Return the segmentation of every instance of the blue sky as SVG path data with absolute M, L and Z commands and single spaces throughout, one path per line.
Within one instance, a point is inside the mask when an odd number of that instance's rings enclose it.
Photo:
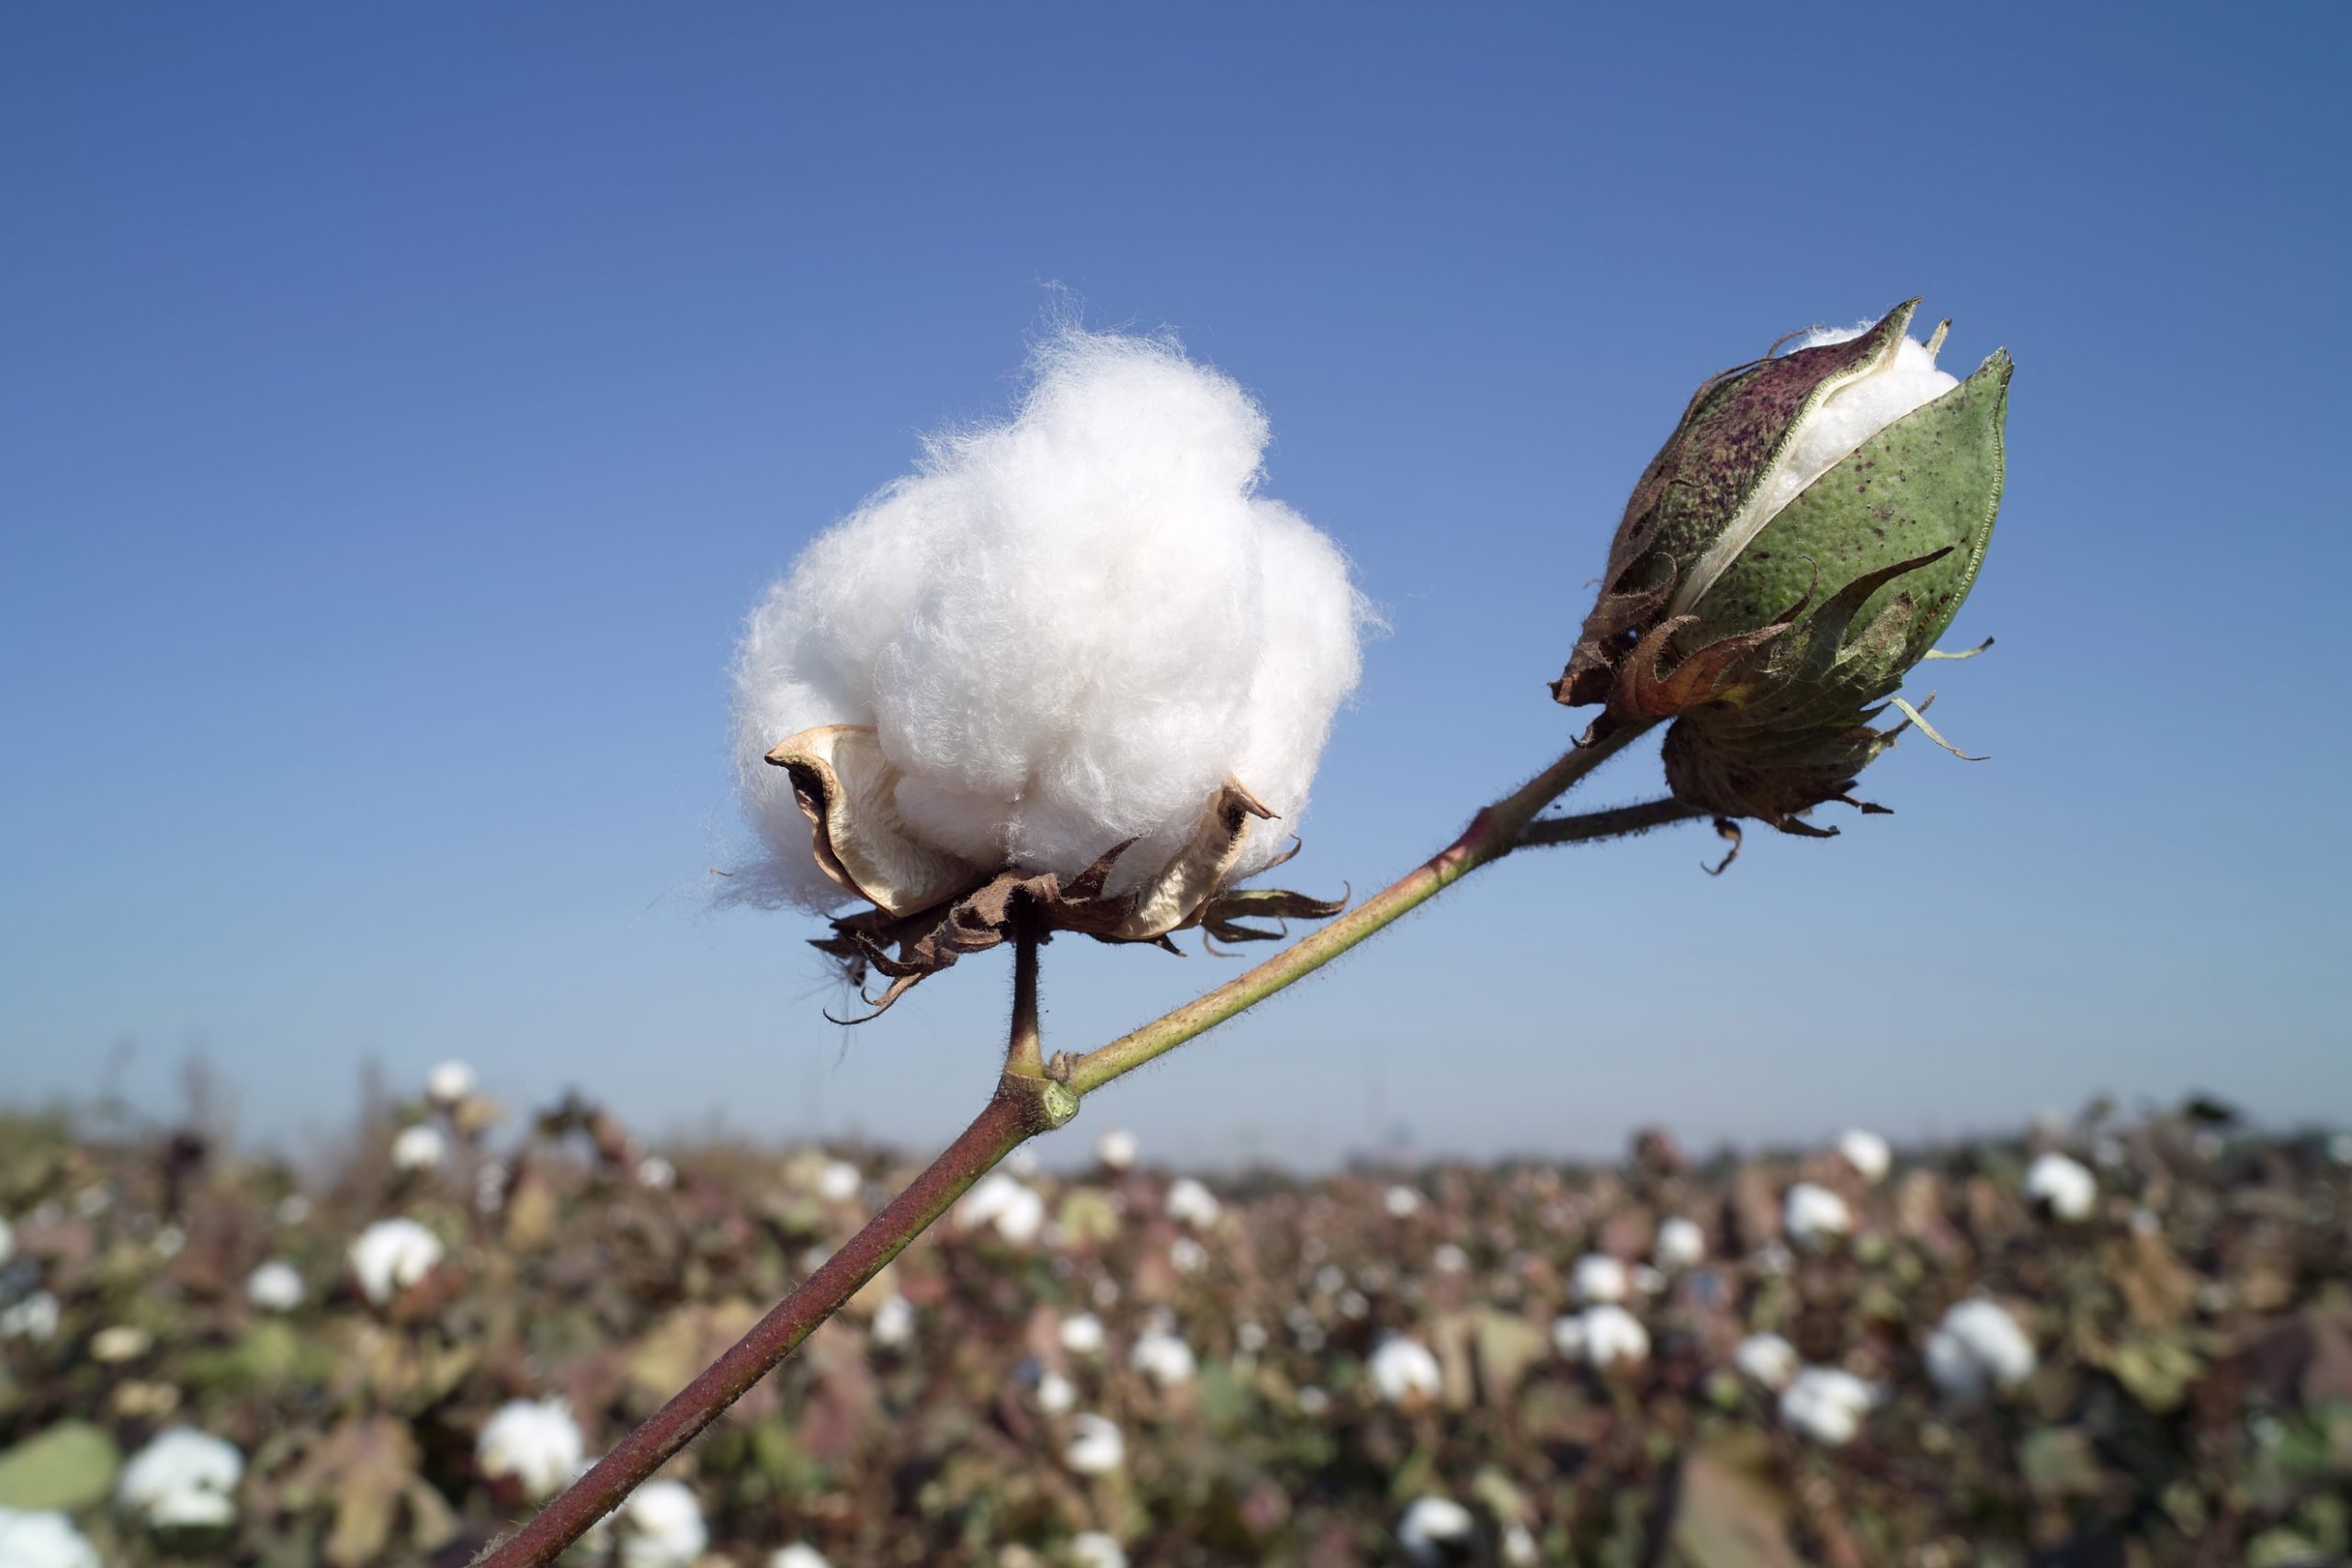
M 1329 972 L 1092 1102 L 1063 1145 L 1123 1122 L 1168 1156 L 1329 1158 L 1406 1122 L 1421 1149 L 1609 1150 L 1650 1121 L 1694 1141 L 1811 1138 L 1858 1122 L 1903 1137 L 2008 1125 L 2039 1108 L 2208 1088 L 2277 1121 L 2350 1122 L 2340 599 L 2352 559 L 2340 457 L 2352 112 L 2335 77 L 2352 39 L 2340 7 L 2043 7 L 1698 8 L 495 6 L 17 7 L 0 36 L 0 1099 L 89 1096 L 123 1044 L 133 1098 L 168 1110 L 181 1057 L 201 1048 L 235 1088 L 248 1131 L 304 1141 L 341 1124 L 368 1057 L 401 1084 L 456 1054 L 518 1108 L 577 1083 L 648 1128 L 944 1136 L 992 1080 L 1007 979 L 978 960 L 844 1038 L 801 918 L 709 912 L 707 874 L 728 833 L 723 675 L 739 618 L 812 534 L 906 468 L 923 430 L 1000 412 L 1057 285 L 1097 324 L 1167 325 L 1261 397 L 1276 429 L 1268 488 L 1342 541 L 1392 625 L 1327 756 L 1295 882 L 1372 888 L 1451 837 L 1474 807 L 1551 758 L 1580 722 L 1547 700 L 1629 487 L 1700 378 L 1815 321 L 1851 321 L 1914 293 L 1954 322 L 1947 366 L 2015 353 L 2008 497 L 1986 570 L 1953 636 L 1998 649 L 1939 675 L 1944 731 L 1989 763 L 1905 746 L 1867 782 L 1896 811 L 1824 844 L 1755 833 L 1733 874 L 1708 880 L 1703 830 L 1507 862 Z M 1061 942 L 1047 956 L 1048 1042 L 1094 1043 L 1232 972 L 1228 961 Z M 1592 805 L 1656 793 L 1647 756 L 1601 774 Z

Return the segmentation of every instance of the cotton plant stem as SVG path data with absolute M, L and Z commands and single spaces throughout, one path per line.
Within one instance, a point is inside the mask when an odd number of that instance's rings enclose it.
M 1036 1078 L 1007 1073 L 986 1108 L 934 1161 L 837 1252 L 711 1365 L 542 1510 L 526 1528 L 478 1560 L 477 1568 L 539 1568 L 552 1561 L 779 1363 L 984 1174 L 1026 1139 L 1058 1123 L 1049 1105 L 1053 1087 Z
M 1314 972 L 1477 868 L 1510 854 L 1544 808 L 1630 742 L 1641 730 L 1634 727 L 1567 753 L 1516 792 L 1481 810 L 1457 840 L 1385 890 L 1223 987 L 1074 1061 L 1058 1058 L 1045 1077 L 1036 1076 L 1036 941 L 1016 924 L 1015 1008 L 1005 1070 L 987 1108 L 949 1147 L 832 1257 L 721 1357 L 516 1534 L 477 1561 L 476 1568 L 543 1568 L 773 1369 L 987 1171 L 1029 1137 L 1069 1122 L 1084 1094 L 1138 1067 Z
M 1014 990 L 1006 1072 L 1031 1077 L 1043 1077 L 1045 1071 L 1040 1032 L 1038 1003 L 1039 951 L 1042 940 L 1040 911 L 1027 895 L 1015 895 L 1011 914 L 1014 942 Z
M 1634 836 L 1666 826 L 1709 818 L 1710 813 L 1669 797 L 1628 806 L 1571 816 L 1537 818 L 1521 835 L 1520 847 L 1546 846 Z

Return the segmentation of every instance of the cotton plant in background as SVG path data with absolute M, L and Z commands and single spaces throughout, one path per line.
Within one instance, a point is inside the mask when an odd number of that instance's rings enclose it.
M 2035 1371 L 2039 1359 L 2032 1342 L 2011 1312 L 1990 1300 L 1972 1299 L 1954 1303 L 1923 1346 L 1923 1361 L 1932 1382 L 1945 1393 L 1962 1402 L 1977 1399 L 1990 1389 L 2011 1390 L 2024 1383 Z
M 2096 1176 L 2087 1168 L 2064 1154 L 2051 1151 L 2039 1156 L 2027 1169 L 2021 1190 L 2028 1201 L 2058 1221 L 2075 1223 L 2088 1219 L 2096 1210 L 2098 1189 Z
M 1874 1185 L 1883 1180 L 1892 1166 L 1892 1151 L 1886 1140 L 1875 1133 L 1860 1129 L 1849 1129 L 1839 1136 L 1837 1145 L 1839 1153 L 1866 1184 Z
M 379 1308 L 390 1304 L 400 1292 L 422 1282 L 442 1260 L 445 1249 L 437 1235 L 415 1220 L 401 1216 L 374 1222 L 355 1238 L 348 1250 L 349 1268 L 367 1299 Z
M 1815 1251 L 1825 1247 L 1851 1231 L 1853 1221 L 1850 1208 L 1841 1195 L 1815 1182 L 1793 1183 L 1784 1198 L 1782 1228 L 1798 1246 Z
M 1268 420 L 1231 378 L 1190 361 L 1171 338 L 1054 333 L 1033 354 L 1027 392 L 1011 421 L 933 436 L 916 470 L 878 492 L 808 549 L 752 616 L 735 668 L 736 755 L 743 804 L 761 849 L 732 872 L 731 897 L 831 913 L 859 904 L 823 946 L 860 978 L 871 967 L 890 979 L 879 1006 L 961 955 L 1010 939 L 1024 898 L 1044 924 L 1117 942 L 1158 942 L 1193 925 L 1230 941 L 1267 933 L 1242 917 L 1330 912 L 1311 899 L 1238 893 L 1237 885 L 1285 859 L 1335 711 L 1356 683 L 1365 610 L 1340 549 L 1293 510 L 1260 492 Z
M 232 1443 L 191 1427 L 180 1427 L 162 1430 L 125 1465 L 117 1482 L 117 1502 L 157 1531 L 213 1529 L 232 1523 L 238 1512 L 234 1494 L 244 1470 L 243 1455 Z

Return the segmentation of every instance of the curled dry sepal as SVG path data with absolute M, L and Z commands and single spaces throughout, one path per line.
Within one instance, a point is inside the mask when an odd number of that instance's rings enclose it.
M 1598 599 L 1554 694 L 1565 705 L 1605 705 L 1594 732 L 1672 718 L 1663 755 L 1676 797 L 1722 818 L 1756 818 L 1787 832 L 1827 836 L 1803 815 L 1829 800 L 1881 810 L 1851 796 L 1857 775 L 1912 722 L 1943 743 L 1895 691 L 1932 649 L 1973 586 L 1991 536 L 2003 484 L 2003 425 L 2012 362 L 2003 350 L 1959 383 L 1932 367 L 1947 322 L 1923 345 L 1907 338 L 1916 299 L 1851 336 L 1815 333 L 1800 348 L 1724 371 L 1700 386 L 1676 430 L 1637 483 L 1615 538 Z M 1887 705 L 1904 712 L 1902 724 L 1872 728 Z
M 1195 833 L 1163 863 L 1112 892 L 1113 874 L 1136 840 L 1119 842 L 1067 882 L 1052 871 L 979 866 L 928 843 L 910 829 L 893 805 L 900 777 L 870 727 L 832 724 L 793 735 L 768 753 L 767 761 L 788 771 L 796 800 L 810 822 L 816 864 L 831 882 L 873 908 L 832 919 L 833 934 L 812 943 L 842 964 L 852 983 L 863 987 L 871 970 L 888 981 L 867 1017 L 876 1016 L 924 977 L 1014 937 L 1016 919 L 1032 919 L 1041 940 L 1058 929 L 1112 942 L 1152 942 L 1175 951 L 1170 932 L 1199 925 L 1209 936 L 1230 942 L 1277 939 L 1283 931 L 1248 923 L 1250 919 L 1329 918 L 1345 903 L 1277 889 L 1230 887 L 1253 829 L 1274 815 L 1237 781 L 1228 779 L 1204 808 Z

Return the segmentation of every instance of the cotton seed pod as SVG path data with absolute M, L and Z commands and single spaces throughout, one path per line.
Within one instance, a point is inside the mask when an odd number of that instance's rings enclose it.
M 1755 817 L 1788 832 L 1826 835 L 1801 814 L 1849 795 L 1859 771 L 1890 746 L 1904 726 L 1871 728 L 1889 702 L 1939 741 L 1895 691 L 1950 625 L 1974 581 L 1991 536 L 2003 483 L 2003 431 L 2011 360 L 1998 351 L 1963 382 L 1933 369 L 1944 326 L 1923 345 L 1907 337 L 1915 299 L 1849 338 L 1822 340 L 1724 372 L 1703 384 L 1635 489 L 1613 544 L 1600 594 L 1554 694 L 1566 705 L 1606 705 L 1597 731 L 1672 718 L 1664 753 L 1668 782 L 1679 798 L 1724 818 Z

